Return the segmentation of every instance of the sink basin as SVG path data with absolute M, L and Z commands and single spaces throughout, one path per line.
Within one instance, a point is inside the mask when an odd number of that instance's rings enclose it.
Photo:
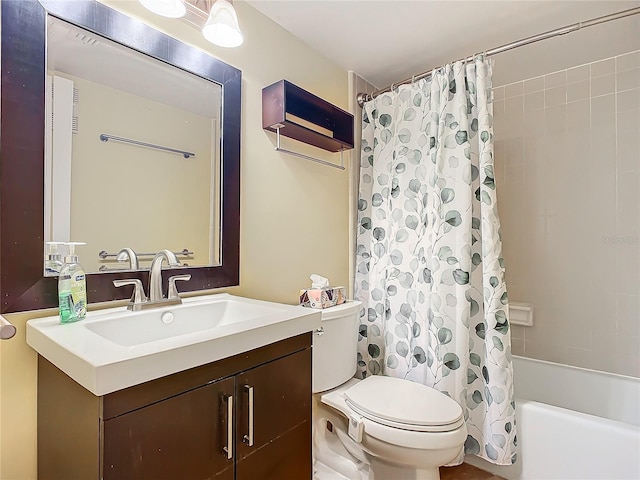
M 151 380 L 238 354 L 318 328 L 321 322 L 320 310 L 256 300 L 225 294 L 219 294 L 184 299 L 182 304 L 135 312 L 120 307 L 89 312 L 86 319 L 76 323 L 61 325 L 57 316 L 28 320 L 27 325 L 27 343 L 41 355 L 95 395 L 103 395 Z
M 265 304 L 256 304 L 229 298 L 210 302 L 185 304 L 154 310 L 148 310 L 125 315 L 119 312 L 94 322 L 89 322 L 84 325 L 87 329 L 114 343 L 125 346 L 133 346 L 193 333 L 200 332 L 224 326 L 241 323 L 276 314 L 282 310 L 278 306 Z

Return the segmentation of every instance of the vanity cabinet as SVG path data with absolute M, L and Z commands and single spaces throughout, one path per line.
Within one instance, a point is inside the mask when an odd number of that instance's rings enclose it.
M 167 480 L 212 479 L 227 480 L 310 479 L 312 475 L 311 442 L 311 333 L 305 333 L 258 349 L 99 397 L 90 393 L 41 356 L 38 363 L 38 475 L 39 479 L 90 479 L 119 480 L 134 479 Z
M 228 419 L 224 404 L 231 402 L 234 390 L 234 378 L 226 378 L 105 421 L 103 427 L 103 479 L 108 480 L 143 478 L 153 479 L 168 478 L 208 478 L 233 479 L 233 459 L 229 460 L 222 453 L 228 441 L 226 436 Z

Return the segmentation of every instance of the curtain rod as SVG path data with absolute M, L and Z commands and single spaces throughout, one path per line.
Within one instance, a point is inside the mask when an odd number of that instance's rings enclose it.
M 483 53 L 487 56 L 505 52 L 523 46 L 553 37 L 562 35 L 588 27 L 633 15 L 640 14 L 640 7 L 636 7 L 630 9 L 584 21 L 573 24 L 560 28 L 552 30 L 517 41 L 488 50 Z M 373 99 L 383 93 L 391 91 L 393 87 L 429 77 L 431 77 L 433 69 L 413 76 L 396 83 L 394 83 L 387 87 L 373 92 L 372 94 L 362 93 L 357 93 L 357 101 L 359 106 L 363 107 L 364 103 Z M 473 61 L 474 55 L 464 59 L 465 62 Z

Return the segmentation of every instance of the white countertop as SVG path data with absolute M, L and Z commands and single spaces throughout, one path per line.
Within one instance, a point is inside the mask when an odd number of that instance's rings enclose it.
M 133 312 L 121 307 L 89 312 L 84 320 L 70 324 L 61 324 L 57 315 L 27 321 L 27 343 L 41 355 L 95 395 L 100 396 L 151 380 L 228 357 L 316 329 L 321 325 L 321 310 L 256 300 L 225 294 L 185 298 L 182 305 L 172 306 Z

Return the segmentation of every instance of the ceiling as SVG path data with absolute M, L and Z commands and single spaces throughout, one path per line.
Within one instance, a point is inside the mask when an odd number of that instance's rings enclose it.
M 640 1 L 524 0 L 492 1 L 412 0 L 244 0 L 313 48 L 349 71 L 354 71 L 376 87 L 381 88 L 452 61 L 551 30 L 612 13 L 640 6 Z M 500 54 L 495 56 L 494 85 L 500 85 L 603 58 L 640 49 L 640 14 L 631 17 L 584 29 L 578 32 Z M 500 62 L 510 66 L 500 70 Z

